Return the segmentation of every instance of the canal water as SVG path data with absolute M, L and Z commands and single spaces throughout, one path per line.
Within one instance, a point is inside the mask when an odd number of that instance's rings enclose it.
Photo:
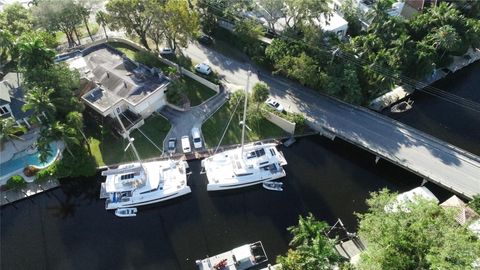
M 312 136 L 301 139 L 289 148 L 283 149 L 289 163 L 283 193 L 264 190 L 260 186 L 220 193 L 206 193 L 206 177 L 199 174 L 200 162 L 190 162 L 193 173 L 188 180 L 193 192 L 185 197 L 167 202 L 139 208 L 138 217 L 121 219 L 104 209 L 104 201 L 98 199 L 100 176 L 84 179 L 66 179 L 59 188 L 1 208 L 0 215 L 0 270 L 31 269 L 167 269 L 195 269 L 195 260 L 219 253 L 240 245 L 260 240 L 264 243 L 270 263 L 274 262 L 276 255 L 286 253 L 291 236 L 285 229 L 297 223 L 298 216 L 311 212 L 318 218 L 332 224 L 340 217 L 351 231 L 356 230 L 357 222 L 354 213 L 366 211 L 365 200 L 370 192 L 386 187 L 399 193 L 420 185 L 420 178 L 382 160 L 377 165 L 373 155 L 338 139 L 333 141 L 317 136 Z M 411 98 L 415 101 L 413 110 L 399 114 L 385 113 L 398 120 L 469 151 L 480 155 L 480 119 L 477 113 L 418 91 Z M 470 100 L 480 102 L 480 61 L 438 82 L 434 86 Z M 452 194 L 428 182 L 426 186 L 442 201 Z
M 195 269 L 195 260 L 219 253 L 243 244 L 261 240 L 264 244 L 270 262 L 274 262 L 276 255 L 286 253 L 291 236 L 285 229 L 297 223 L 298 216 L 311 212 L 318 218 L 333 224 L 337 218 L 341 218 L 350 230 L 354 231 L 357 224 L 354 212 L 362 212 L 366 210 L 365 200 L 370 192 L 385 187 L 402 192 L 420 185 L 420 178 L 384 161 L 375 164 L 374 156 L 341 140 L 332 141 L 318 136 L 300 138 L 291 148 L 282 149 L 289 163 L 283 192 L 267 191 L 260 186 L 219 193 L 206 193 L 206 176 L 199 175 L 200 165 L 198 161 L 189 163 L 193 172 L 189 179 L 192 194 L 167 202 L 139 208 L 138 216 L 134 218 L 119 218 L 104 209 L 104 201 L 98 199 L 100 176 L 87 179 L 68 179 L 57 189 L 1 208 L 1 270 L 18 269 L 173 269 Z M 431 184 L 426 185 L 442 200 L 448 198 L 449 193 Z
M 469 109 L 464 106 L 450 102 L 420 91 L 416 91 L 410 98 L 414 101 L 413 108 L 407 112 L 401 113 L 390 113 L 388 108 L 384 113 L 395 119 L 468 151 L 480 156 L 480 112 Z M 443 79 L 432 85 L 437 88 L 461 97 L 467 100 L 480 103 L 480 61 L 477 62 L 453 74 L 449 75 Z

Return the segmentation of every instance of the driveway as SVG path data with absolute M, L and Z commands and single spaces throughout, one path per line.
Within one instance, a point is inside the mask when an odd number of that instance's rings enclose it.
M 181 137 L 186 135 L 189 136 L 192 149 L 193 151 L 193 143 L 191 133 L 192 128 L 197 127 L 201 132 L 201 127 L 204 121 L 205 121 L 219 109 L 226 101 L 226 95 L 224 90 L 221 91 L 202 104 L 192 107 L 185 111 L 178 110 L 171 106 L 167 105 L 159 112 L 168 119 L 172 126 L 166 137 L 164 144 L 165 153 L 168 148 L 168 138 L 177 138 L 176 153 L 182 153 L 181 141 Z

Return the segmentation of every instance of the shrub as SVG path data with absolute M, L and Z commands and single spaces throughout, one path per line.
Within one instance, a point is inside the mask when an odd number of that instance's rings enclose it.
M 40 169 L 37 168 L 33 166 L 29 165 L 30 166 L 25 167 L 23 171 L 24 174 L 28 177 L 34 176 Z
M 26 187 L 27 185 L 27 183 L 22 176 L 18 175 L 14 175 L 16 176 L 12 176 L 7 182 L 6 185 L 5 185 L 7 189 L 13 189 L 18 190 Z

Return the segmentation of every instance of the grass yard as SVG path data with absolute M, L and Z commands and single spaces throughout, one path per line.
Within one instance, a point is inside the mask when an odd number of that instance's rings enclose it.
M 208 147 L 216 147 L 231 116 L 233 110 L 227 105 L 225 105 L 220 109 L 202 125 L 202 132 L 205 139 L 205 142 Z M 247 123 L 247 125 L 251 130 L 246 129 L 245 133 L 246 135 L 245 141 L 248 142 L 264 139 L 281 137 L 287 135 L 284 131 L 269 121 L 264 118 L 262 118 L 257 124 Z M 241 126 L 239 123 L 242 117 L 241 107 L 239 107 L 229 126 L 221 145 L 237 144 L 241 143 Z
M 110 127 L 99 125 L 92 121 L 87 124 L 87 134 L 92 152 L 99 166 L 108 165 L 134 160 L 135 156 L 130 148 L 125 153 L 124 150 L 127 145 L 127 141 L 116 134 L 113 135 Z M 153 145 L 138 129 L 132 132 L 131 137 L 135 139 L 134 144 L 138 151 L 141 158 L 144 159 L 161 155 L 161 152 L 155 145 L 161 148 L 163 147 L 163 141 L 170 128 L 170 123 L 164 118 L 161 116 L 153 115 L 146 119 L 144 125 L 140 127 L 140 130 L 149 138 L 153 141 Z
M 199 105 L 210 98 L 214 96 L 216 93 L 215 91 L 196 81 L 186 76 L 183 76 L 183 80 L 185 81 L 186 85 L 186 94 L 188 98 L 190 101 L 190 106 L 195 106 Z

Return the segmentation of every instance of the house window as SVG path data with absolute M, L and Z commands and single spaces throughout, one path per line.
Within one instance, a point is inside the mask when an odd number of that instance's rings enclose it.
M 4 115 L 10 113 L 10 112 L 7 106 L 0 106 L 0 115 Z

